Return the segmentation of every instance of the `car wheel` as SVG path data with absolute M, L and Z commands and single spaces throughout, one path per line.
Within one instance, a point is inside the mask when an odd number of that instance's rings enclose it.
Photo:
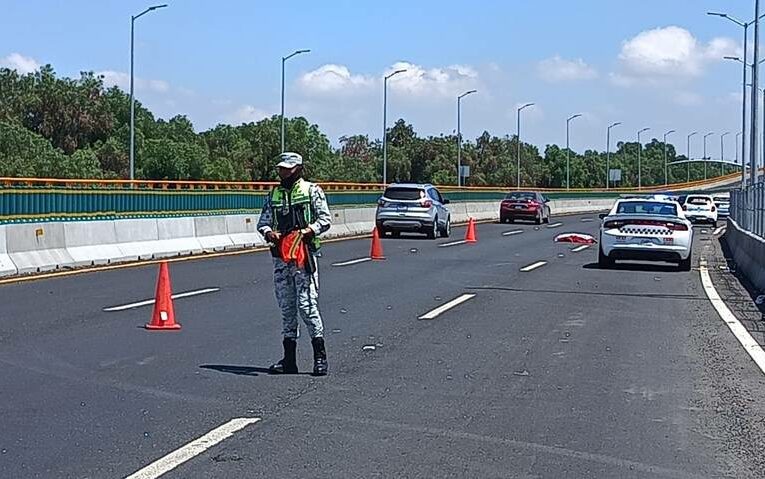
M 393 238 L 400 238 L 401 234 L 401 232 L 399 231 L 394 230 L 390 231 L 390 233 Z
M 544 221 L 545 224 L 549 224 L 550 222 L 550 215 L 548 211 L 548 214 L 545 216 Z
M 501 224 L 503 224 L 509 221 L 508 220 L 506 217 L 502 216 L 500 216 L 499 223 Z
M 438 234 L 438 219 L 436 216 L 433 221 L 433 223 L 432 228 L 427 231 L 426 234 L 428 239 L 436 239 L 436 238 Z
M 534 221 L 536 223 L 534 224 L 540 225 L 542 222 L 542 214 L 540 213 L 538 213 Z
M 604 269 L 611 268 L 614 264 L 614 260 L 605 255 L 600 246 L 598 249 L 599 254 L 598 255 L 598 264 L 599 268 Z
M 448 217 L 445 225 L 443 230 L 440 231 L 440 236 L 443 238 L 447 238 L 450 236 L 451 232 L 451 226 L 450 217 Z
M 515 222 L 514 218 L 510 217 L 508 218 L 507 219 L 507 223 L 513 224 Z
M 692 254 L 688 254 L 690 255 L 684 260 L 681 260 L 678 265 L 678 270 L 681 271 L 688 272 L 686 271 L 691 271 L 692 267 Z

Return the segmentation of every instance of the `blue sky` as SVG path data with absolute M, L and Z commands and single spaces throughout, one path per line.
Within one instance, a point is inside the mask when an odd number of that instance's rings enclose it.
M 634 139 L 637 129 L 651 126 L 651 137 L 676 128 L 674 139 L 680 152 L 685 152 L 685 134 L 690 131 L 731 131 L 726 156 L 734 156 L 734 134 L 740 130 L 740 67 L 720 57 L 741 52 L 742 31 L 732 23 L 705 15 L 705 11 L 723 9 L 745 20 L 754 15 L 752 0 L 676 0 L 480 1 L 319 1 L 165 0 L 170 6 L 138 19 L 136 33 L 137 97 L 162 118 L 187 113 L 199 131 L 223 122 L 236 124 L 279 112 L 280 58 L 296 49 L 310 48 L 312 52 L 288 61 L 287 115 L 303 115 L 320 126 L 336 145 L 339 136 L 361 132 L 377 139 L 381 131 L 382 75 L 399 66 L 409 70 L 389 82 L 389 119 L 406 118 L 421 135 L 449 133 L 455 129 L 455 96 L 474 87 L 479 93 L 463 100 L 463 136 L 473 138 L 485 130 L 498 135 L 515 133 L 515 105 L 533 100 L 538 106 L 524 111 L 522 137 L 539 146 L 565 142 L 565 117 L 577 112 L 584 116 L 572 123 L 572 149 L 605 148 L 605 126 L 617 120 L 625 124 L 614 132 L 615 139 Z M 49 63 L 63 75 L 76 75 L 83 70 L 103 72 L 109 83 L 127 86 L 130 15 L 142 11 L 151 1 L 85 0 L 4 0 L 0 20 L 0 64 L 22 70 Z M 709 154 L 719 157 L 719 136 L 710 137 Z M 694 157 L 701 153 L 701 141 L 696 139 Z

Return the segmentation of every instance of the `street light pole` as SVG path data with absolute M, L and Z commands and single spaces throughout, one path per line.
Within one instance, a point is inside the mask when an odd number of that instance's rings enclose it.
M 707 166 L 708 160 L 707 162 L 706 147 L 706 138 L 714 134 L 714 132 L 710 132 L 704 135 L 703 136 L 703 157 L 702 159 L 704 163 L 704 178 L 706 181 L 707 177 Z
M 651 129 L 647 127 L 638 131 L 637 135 L 638 149 L 638 190 L 642 189 L 641 163 L 641 154 L 642 146 L 640 138 L 640 134 Z
M 609 189 L 610 161 L 610 132 L 612 128 L 622 124 L 621 122 L 615 122 L 607 127 L 607 151 L 606 174 L 606 189 Z
M 462 94 L 457 97 L 457 130 L 458 144 L 457 167 L 457 186 L 460 187 L 461 185 L 461 149 L 462 145 L 461 128 L 461 99 L 466 96 L 477 92 L 477 90 L 471 90 Z
M 526 103 L 517 109 L 517 176 L 516 189 L 520 189 L 520 185 L 521 175 L 520 171 L 521 149 L 520 124 L 521 111 L 534 105 L 534 103 Z
M 295 56 L 301 54 L 310 52 L 310 49 L 304 49 L 302 50 L 298 50 L 287 56 L 282 58 L 281 69 L 281 152 L 285 152 L 285 65 L 286 61 Z
M 668 174 L 667 151 L 667 136 L 676 131 L 674 130 L 670 130 L 665 133 L 663 137 L 664 153 L 664 174 L 665 178 L 664 185 L 667 186 L 668 184 Z
M 724 137 L 730 134 L 730 132 L 725 132 L 720 135 L 720 152 L 721 150 L 720 159 L 720 166 L 721 176 L 724 175 Z
M 759 85 L 758 81 L 759 61 L 759 35 L 760 13 L 760 0 L 755 0 L 754 43 L 753 47 L 752 76 L 752 80 L 751 113 L 750 146 L 750 176 L 752 186 L 756 182 L 757 176 L 757 158 L 758 140 L 757 136 L 758 118 L 757 112 L 758 108 L 757 88 Z
M 687 167 L 687 182 L 690 182 L 690 167 L 691 161 L 690 142 L 690 138 L 693 136 L 699 134 L 697 133 L 699 132 L 695 131 L 687 135 L 687 147 L 686 151 Z
M 382 132 L 383 140 L 383 185 L 387 185 L 387 83 L 390 78 L 396 75 L 408 71 L 405 69 L 399 69 L 384 77 L 384 91 L 383 114 L 383 134 Z
M 130 61 L 130 127 L 129 162 L 129 168 L 130 180 L 134 180 L 135 174 L 135 156 L 134 152 L 135 148 L 135 119 L 134 106 L 135 102 L 134 93 L 134 25 L 136 20 L 147 13 L 158 9 L 167 7 L 166 3 L 161 5 L 151 6 L 137 15 L 131 17 Z
M 569 137 L 570 123 L 572 120 L 582 116 L 581 114 L 576 114 L 566 119 L 566 148 L 567 152 L 566 159 L 566 189 L 569 190 L 570 188 L 570 156 Z
M 742 136 L 742 132 L 738 132 L 737 134 L 736 132 L 736 139 L 735 143 L 736 149 L 735 163 L 738 164 L 739 162 L 739 137 Z M 743 169 L 743 164 L 742 167 Z

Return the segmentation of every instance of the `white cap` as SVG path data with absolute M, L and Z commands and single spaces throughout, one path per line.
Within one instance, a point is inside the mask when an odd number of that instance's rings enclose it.
M 290 152 L 286 152 L 281 154 L 278 158 L 279 162 L 276 167 L 288 168 L 290 169 L 303 164 L 302 156 L 296 153 Z

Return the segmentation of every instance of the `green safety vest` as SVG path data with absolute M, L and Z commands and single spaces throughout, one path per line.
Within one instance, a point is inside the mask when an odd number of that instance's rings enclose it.
M 310 189 L 312 184 L 302 178 L 295 182 L 290 192 L 281 186 L 274 187 L 270 195 L 272 211 L 272 229 L 284 233 L 297 228 L 301 229 L 306 227 L 315 221 L 315 216 L 311 204 Z M 320 246 L 320 239 L 315 235 L 310 240 L 311 249 L 316 252 Z

